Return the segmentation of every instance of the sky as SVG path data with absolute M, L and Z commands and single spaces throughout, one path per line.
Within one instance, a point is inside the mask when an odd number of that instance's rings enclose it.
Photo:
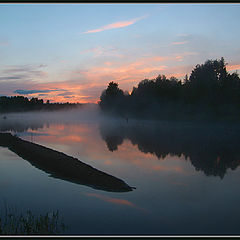
M 209 59 L 219 59 L 223 57 L 228 64 L 227 69 L 232 72 L 240 69 L 240 47 L 239 43 L 240 35 L 240 4 L 152 4 L 79 4 L 0 4 L 0 96 L 10 96 L 21 95 L 29 98 L 36 97 L 53 102 L 63 102 L 96 103 L 99 99 L 101 93 L 111 81 L 117 82 L 120 88 L 129 92 L 142 80 L 155 78 L 160 74 L 164 74 L 169 77 L 174 76 L 182 80 L 186 74 L 190 75 L 193 68 Z

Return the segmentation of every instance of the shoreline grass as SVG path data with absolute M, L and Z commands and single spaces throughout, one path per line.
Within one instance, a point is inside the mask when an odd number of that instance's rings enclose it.
M 45 214 L 34 214 L 31 210 L 27 210 L 24 212 L 18 212 L 18 209 L 5 205 L 5 209 L 0 213 L 0 235 L 51 235 L 60 234 L 64 232 L 66 228 L 62 218 L 60 218 L 59 211 L 48 212 Z

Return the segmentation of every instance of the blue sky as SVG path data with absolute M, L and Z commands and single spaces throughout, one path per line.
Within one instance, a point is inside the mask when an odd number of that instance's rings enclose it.
M 240 31 L 238 26 L 240 21 L 240 4 L 0 4 L 0 95 L 16 95 L 16 91 L 30 97 L 38 97 L 53 101 L 96 102 L 100 94 L 110 81 L 116 81 L 123 90 L 131 91 L 138 82 L 145 78 L 153 78 L 160 74 L 182 78 L 186 74 L 190 74 L 195 65 L 209 59 L 218 59 L 223 56 L 228 64 L 229 70 L 234 71 L 240 68 Z

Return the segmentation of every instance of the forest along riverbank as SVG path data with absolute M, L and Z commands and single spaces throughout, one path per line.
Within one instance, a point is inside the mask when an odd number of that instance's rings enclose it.
M 0 146 L 6 147 L 10 150 L 29 162 L 38 169 L 42 170 L 47 173 L 51 174 L 51 177 L 57 178 L 75 183 L 89 186 L 93 188 L 102 190 L 106 191 L 117 192 L 125 192 L 132 191 L 133 188 L 127 185 L 124 181 L 120 179 L 98 170 L 82 162 L 77 159 L 60 152 L 51 149 L 40 145 L 23 140 L 9 133 L 0 133 Z

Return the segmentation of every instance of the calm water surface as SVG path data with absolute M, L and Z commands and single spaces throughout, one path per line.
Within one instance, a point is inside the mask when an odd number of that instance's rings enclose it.
M 35 213 L 44 213 L 58 209 L 67 227 L 65 234 L 85 235 L 118 234 L 153 235 L 170 234 L 240 234 L 239 222 L 240 218 L 240 190 L 239 186 L 240 178 L 240 147 L 239 138 L 240 128 L 236 126 L 215 126 L 207 124 L 195 125 L 184 123 L 174 123 L 142 121 L 107 120 L 102 118 L 98 118 L 92 113 L 88 115 L 81 113 L 76 114 L 72 113 L 31 114 L 8 114 L 7 119 L 0 121 L 1 131 L 12 131 L 23 139 L 63 152 L 80 160 L 98 169 L 124 180 L 127 184 L 137 188 L 130 192 L 121 193 L 104 191 L 54 178 L 31 164 L 6 148 L 0 147 L 0 166 L 1 206 L 5 202 L 22 210 L 30 209 Z

